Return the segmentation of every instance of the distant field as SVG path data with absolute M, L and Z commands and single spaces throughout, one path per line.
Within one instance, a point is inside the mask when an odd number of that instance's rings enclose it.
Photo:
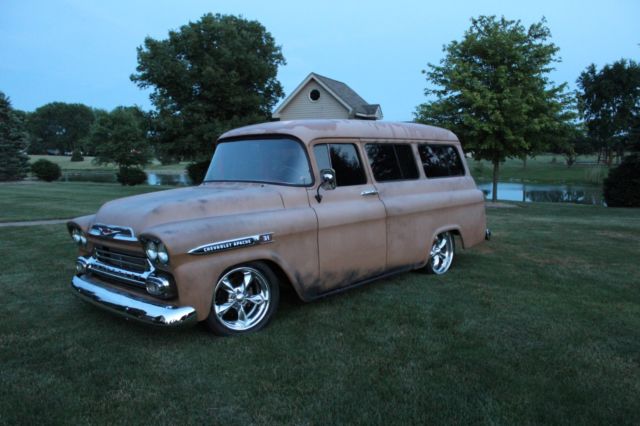
M 595 157 L 578 157 L 578 163 L 568 167 L 561 155 L 544 154 L 533 158 L 528 158 L 525 168 L 523 161 L 518 159 L 509 159 L 504 163 L 500 165 L 499 181 L 504 182 L 514 181 L 532 183 L 580 184 L 601 184 L 603 179 L 608 175 L 608 167 L 601 165 L 595 165 Z M 492 163 L 486 161 L 480 161 L 468 160 L 468 164 L 475 179 L 483 181 L 492 181 Z
M 477 248 L 459 251 L 453 269 L 442 277 L 409 272 L 306 305 L 286 290 L 274 322 L 262 332 L 239 338 L 215 338 L 202 327 L 173 331 L 151 329 L 118 319 L 74 298 L 69 289 L 76 251 L 63 225 L 0 229 L 0 424 L 303 424 L 390 424 L 583 425 L 587 424 L 640 425 L 640 268 L 640 210 L 540 203 L 488 209 L 488 219 L 495 238 Z M 51 189 L 61 188 L 61 203 L 89 208 L 108 195 L 119 196 L 118 186 L 89 185 L 69 198 L 71 184 L 52 184 Z M 13 196 L 14 211 L 30 216 L 34 200 Z
M 97 165 L 93 163 L 94 157 L 84 157 L 84 160 L 80 162 L 72 162 L 70 156 L 31 155 L 30 156 L 30 164 L 40 159 L 45 159 L 53 162 L 59 165 L 63 171 L 116 171 L 118 167 L 113 164 L 105 165 Z M 188 162 L 184 162 L 176 164 L 167 165 L 163 165 L 156 159 L 144 169 L 151 171 L 177 173 L 184 172 Z

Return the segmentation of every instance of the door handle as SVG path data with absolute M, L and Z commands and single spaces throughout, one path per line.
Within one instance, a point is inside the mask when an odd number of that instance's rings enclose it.
M 367 190 L 363 190 L 361 193 L 362 196 L 367 196 L 378 195 L 378 191 L 375 189 L 371 189 Z

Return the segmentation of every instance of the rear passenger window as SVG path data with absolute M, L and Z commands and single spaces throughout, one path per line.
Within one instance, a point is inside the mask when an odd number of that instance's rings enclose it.
M 342 186 L 360 185 L 366 183 L 366 177 L 355 146 L 352 144 L 322 144 L 314 146 L 314 152 L 319 169 L 332 168 L 336 171 L 336 186 Z
M 379 182 L 398 180 L 418 179 L 418 171 L 413 153 L 410 145 L 406 144 L 366 144 L 365 147 L 369 161 L 375 180 Z
M 463 176 L 465 173 L 460 156 L 457 150 L 453 145 L 419 144 L 418 149 L 425 174 L 428 178 L 448 177 L 455 176 Z

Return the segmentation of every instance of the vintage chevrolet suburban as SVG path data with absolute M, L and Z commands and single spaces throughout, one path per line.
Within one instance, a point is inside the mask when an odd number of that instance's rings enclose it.
M 204 321 L 213 332 L 222 335 L 242 334 L 263 328 L 274 315 L 278 305 L 280 284 L 290 285 L 303 301 L 309 301 L 394 273 L 419 269 L 441 275 L 449 270 L 455 254 L 454 236 L 458 237 L 464 247 L 474 246 L 487 237 L 483 196 L 470 175 L 459 141 L 453 133 L 444 129 L 417 124 L 351 120 L 308 120 L 265 123 L 231 130 L 220 137 L 204 182 L 199 186 L 158 192 L 109 201 L 94 215 L 80 217 L 68 222 L 68 230 L 80 249 L 71 288 L 80 298 L 127 318 L 151 324 L 175 326 Z

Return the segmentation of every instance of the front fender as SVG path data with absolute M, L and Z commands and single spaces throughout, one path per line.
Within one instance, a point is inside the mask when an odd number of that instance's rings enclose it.
M 251 213 L 214 217 L 166 224 L 150 228 L 141 233 L 142 237 L 158 239 L 164 243 L 169 253 L 170 262 L 166 269 L 174 276 L 178 290 L 180 303 L 195 307 L 199 320 L 205 319 L 209 314 L 215 284 L 224 271 L 233 266 L 257 260 L 267 260 L 275 263 L 282 269 L 296 291 L 303 300 L 307 299 L 308 288 L 318 281 L 319 269 L 318 263 L 317 224 L 316 217 L 311 208 L 296 208 L 283 210 Z M 251 245 L 243 245 L 203 254 L 189 253 L 194 249 L 199 247 L 261 234 L 271 234 L 271 240 Z

